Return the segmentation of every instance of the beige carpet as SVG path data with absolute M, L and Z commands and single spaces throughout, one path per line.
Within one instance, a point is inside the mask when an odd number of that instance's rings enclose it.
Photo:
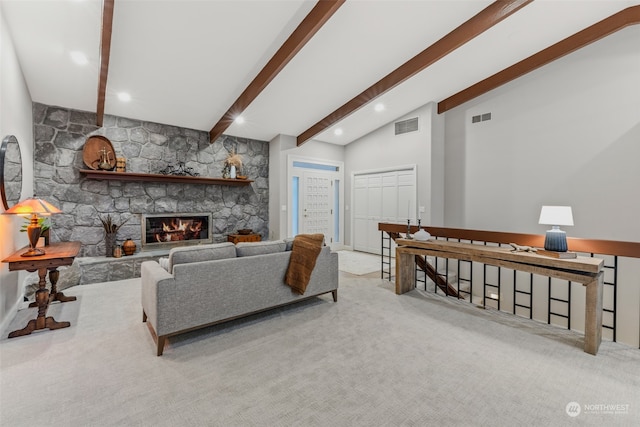
M 381 271 L 381 256 L 369 253 L 357 251 L 343 250 L 338 251 L 339 257 L 339 270 L 345 272 L 356 275 L 364 275 Z
M 71 320 L 71 328 L 37 333 L 24 337 L 0 340 L 0 426 L 389 426 L 640 425 L 640 350 L 604 341 L 598 357 L 583 353 L 579 334 L 502 313 L 481 310 L 469 304 L 419 291 L 400 296 L 394 295 L 392 282 L 341 273 L 338 304 L 328 296 L 173 338 L 163 357 L 156 357 L 154 343 L 141 319 L 139 279 L 69 288 L 65 293 L 78 296 L 77 302 L 53 305 L 50 312 L 57 320 Z M 575 419 L 567 414 L 567 405 L 582 412 Z

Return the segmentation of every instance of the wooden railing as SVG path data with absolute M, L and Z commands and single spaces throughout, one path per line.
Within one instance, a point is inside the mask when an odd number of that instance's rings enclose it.
M 618 257 L 635 258 L 640 259 L 640 242 L 633 242 L 575 238 L 567 237 L 569 251 L 577 252 L 605 258 L 605 270 L 609 270 L 609 275 L 612 279 L 604 283 L 611 297 L 609 306 L 603 308 L 603 313 L 608 316 L 608 322 L 603 322 L 603 328 L 611 330 L 612 340 L 616 342 L 618 310 L 618 272 L 619 266 Z M 511 243 L 539 248 L 544 246 L 545 235 L 440 227 L 432 227 L 426 226 L 422 228 L 428 231 L 434 238 L 461 241 L 479 244 L 490 244 L 507 245 Z M 391 243 L 385 246 L 385 238 L 390 241 L 407 233 L 407 224 L 379 223 L 378 230 L 382 232 L 382 278 L 387 274 L 390 281 L 393 274 L 391 270 Z M 571 307 L 571 281 L 567 287 L 568 295 L 565 301 L 551 296 L 551 279 L 549 279 L 548 288 L 548 296 L 547 323 L 551 323 L 552 316 L 565 317 L 567 328 L 571 329 L 570 317 Z M 515 274 L 513 284 L 513 314 L 522 307 L 529 309 L 529 317 L 533 319 L 533 278 L 530 279 L 529 290 L 530 306 L 516 304 L 515 292 L 528 293 L 517 290 Z M 470 291 L 462 291 L 458 282 L 457 293 L 445 292 L 445 294 L 460 297 L 461 293 L 469 294 L 469 301 L 473 303 L 473 274 L 463 280 L 471 285 Z M 488 300 L 493 300 L 487 294 L 487 287 L 497 287 L 486 282 L 486 269 L 481 274 L 483 278 L 483 299 L 482 304 L 486 306 Z M 430 273 L 428 277 L 437 284 L 435 290 L 453 287 L 448 281 L 448 276 L 443 276 L 444 280 L 440 284 Z M 552 310 L 552 304 L 566 303 L 567 316 Z M 418 226 L 412 225 L 409 230 L 412 234 L 418 231 Z M 460 281 L 460 268 L 458 263 L 458 273 L 457 277 Z M 500 303 L 498 299 L 496 307 L 500 310 Z M 388 272 L 383 270 L 388 265 Z M 435 263 L 437 269 L 438 262 L 436 258 Z M 498 294 L 500 289 L 498 284 Z
M 543 247 L 545 236 L 543 235 L 466 229 L 422 226 L 434 237 L 506 244 L 513 243 L 524 246 Z M 567 237 L 569 251 L 626 257 L 640 258 L 640 242 L 632 242 L 576 238 Z M 386 232 L 407 233 L 407 224 L 379 223 L 378 230 Z M 418 227 L 414 225 L 410 227 L 412 233 L 418 232 Z

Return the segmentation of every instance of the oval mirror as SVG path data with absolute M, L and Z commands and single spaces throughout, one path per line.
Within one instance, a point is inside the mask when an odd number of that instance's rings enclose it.
M 22 189 L 22 167 L 20 147 L 17 138 L 13 135 L 9 135 L 4 138 L 0 146 L 0 197 L 5 210 L 19 202 Z

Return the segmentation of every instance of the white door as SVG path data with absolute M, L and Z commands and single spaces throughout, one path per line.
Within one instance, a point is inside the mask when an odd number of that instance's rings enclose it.
M 321 233 L 325 235 L 325 239 L 327 244 L 331 243 L 330 239 L 333 235 L 332 224 L 332 180 L 329 174 L 313 172 L 303 172 L 302 201 L 302 206 L 301 225 L 302 233 L 312 234 L 315 233 Z

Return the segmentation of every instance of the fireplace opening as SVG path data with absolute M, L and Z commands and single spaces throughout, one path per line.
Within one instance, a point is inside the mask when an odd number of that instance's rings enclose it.
M 161 214 L 143 215 L 142 226 L 142 234 L 141 241 L 143 250 L 148 250 L 165 248 L 169 248 L 177 246 L 202 244 L 207 243 L 212 243 L 212 218 L 211 214 L 165 213 Z

